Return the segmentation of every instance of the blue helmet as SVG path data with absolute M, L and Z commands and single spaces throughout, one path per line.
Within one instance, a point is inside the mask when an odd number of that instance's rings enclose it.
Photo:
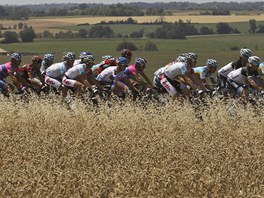
M 81 59 L 87 56 L 88 55 L 92 55 L 92 53 L 90 52 L 84 51 L 86 52 L 81 52 L 79 58 L 81 58 Z
M 129 62 L 127 58 L 123 57 L 119 57 L 118 59 L 117 57 L 117 64 L 120 65 L 124 66 L 128 65 Z

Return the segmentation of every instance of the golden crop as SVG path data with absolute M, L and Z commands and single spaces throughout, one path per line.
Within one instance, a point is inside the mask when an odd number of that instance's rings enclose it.
M 144 108 L 130 103 L 121 105 L 115 104 L 110 108 L 106 105 L 102 105 L 98 111 L 94 111 L 76 100 L 71 111 L 56 100 L 46 100 L 32 99 L 29 103 L 18 102 L 9 102 L 1 97 L 0 140 L 0 197 L 260 197 L 264 196 L 264 154 L 264 138 L 263 111 L 256 111 L 250 107 L 237 108 L 239 117 L 232 117 L 226 109 L 226 105 L 213 102 L 208 110 L 200 111 L 200 116 L 190 104 L 170 103 L 163 107 L 156 107 L 153 103 Z M 196 117 L 203 117 L 203 122 Z

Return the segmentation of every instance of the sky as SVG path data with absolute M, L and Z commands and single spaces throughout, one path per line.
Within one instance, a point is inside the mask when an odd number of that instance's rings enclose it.
M 12 1 L 4 0 L 0 0 L 0 5 L 16 5 L 35 4 L 41 4 L 48 3 L 46 4 L 55 3 L 102 3 L 106 4 L 119 3 L 124 3 L 124 1 L 122 0 L 10 0 Z M 211 2 L 215 1 L 220 2 L 254 2 L 251 0 L 208 0 L 126 0 L 125 3 L 134 2 L 144 2 L 148 3 L 161 2 L 167 3 L 168 2 L 180 2 L 185 1 L 201 3 L 206 2 Z M 253 0 L 256 1 L 264 1 L 264 0 Z

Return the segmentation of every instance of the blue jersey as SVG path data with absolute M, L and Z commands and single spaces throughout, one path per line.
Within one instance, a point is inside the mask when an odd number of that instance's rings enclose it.
M 193 68 L 194 72 L 194 73 L 199 75 L 201 79 L 205 79 L 209 77 L 212 77 L 212 73 L 207 72 L 208 70 L 208 66 L 204 66 L 200 67 L 197 67 Z

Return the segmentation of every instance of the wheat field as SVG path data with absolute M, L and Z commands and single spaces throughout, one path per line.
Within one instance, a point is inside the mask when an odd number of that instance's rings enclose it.
M 28 26 L 32 26 L 37 33 L 47 30 L 54 33 L 62 30 L 61 27 L 75 26 L 79 24 L 83 24 L 87 23 L 92 24 L 100 23 L 102 21 L 108 22 L 111 21 L 125 21 L 129 16 L 114 17 L 94 16 L 87 16 L 89 17 L 81 16 L 77 16 L 75 17 L 47 17 L 31 18 L 28 20 L 22 22 L 27 24 Z M 191 13 L 184 13 L 180 12 L 178 13 L 174 13 L 174 15 L 168 16 L 133 16 L 131 17 L 139 23 L 147 22 L 150 23 L 162 20 L 168 22 L 177 22 L 182 19 L 185 23 L 188 19 L 191 23 L 201 23 L 199 24 L 208 23 L 215 23 L 224 22 L 228 23 L 237 22 L 247 22 L 251 19 L 255 19 L 257 21 L 264 21 L 264 14 L 239 15 L 231 14 L 233 15 L 223 16 L 199 15 L 188 15 Z M 12 27 L 22 21 L 10 20 L 1 20 L 1 24 L 5 27 L 9 27 L 14 28 Z M 12 29 L 12 31 L 19 31 L 19 29 Z
M 226 109 L 226 105 L 220 103 L 212 102 L 207 110 L 199 111 L 203 120 L 197 118 L 197 113 L 189 103 L 169 103 L 161 108 L 151 104 L 144 108 L 132 103 L 115 104 L 110 108 L 106 105 L 102 105 L 96 112 L 79 101 L 74 101 L 74 108 L 69 109 L 57 100 L 51 99 L 42 100 L 35 98 L 26 103 L 19 101 L 14 102 L 1 98 L 0 141 L 0 197 L 264 197 L 264 191 L 264 138 L 263 111 L 257 111 L 250 107 L 237 108 L 238 116 L 232 117 Z

